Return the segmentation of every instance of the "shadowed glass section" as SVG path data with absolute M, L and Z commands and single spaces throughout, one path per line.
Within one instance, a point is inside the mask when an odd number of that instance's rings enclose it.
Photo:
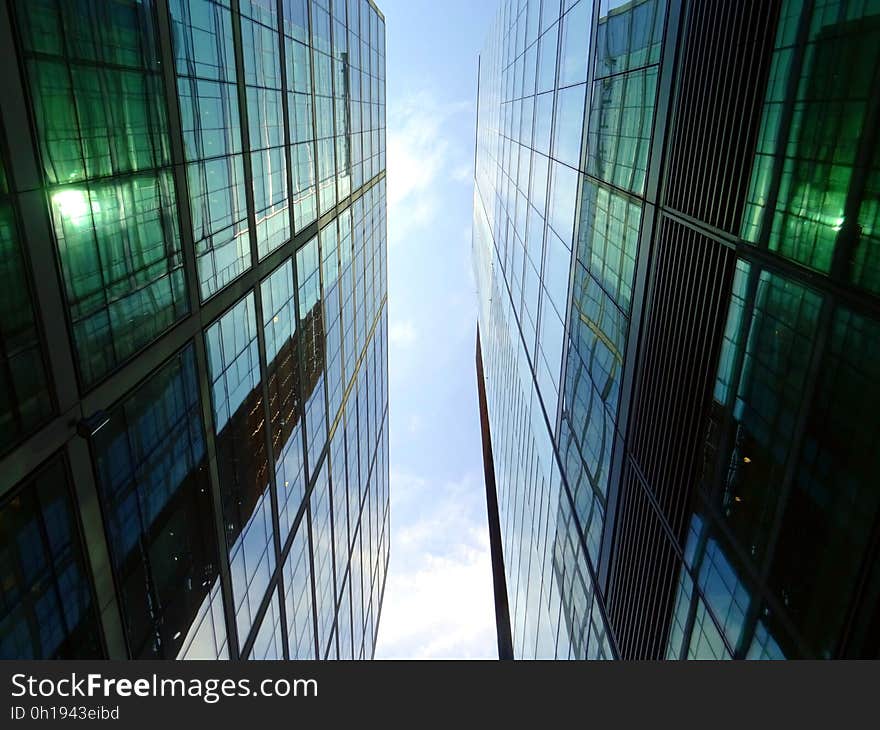
M 7 198 L 8 191 L 4 163 L 0 156 L 0 452 L 4 451 L 45 421 L 53 410 L 42 354 L 22 242 L 11 198 Z
M 786 607 L 791 618 L 818 657 L 832 654 L 846 618 L 846 604 L 839 597 L 852 595 L 857 590 L 860 568 L 869 550 L 880 508 L 880 491 L 876 487 L 876 476 L 880 470 L 880 424 L 876 416 L 880 403 L 880 322 L 838 307 L 828 325 L 830 332 L 819 357 L 816 392 L 807 417 L 804 440 L 791 494 L 785 506 L 769 582 L 772 590 Z M 874 596 L 874 611 L 879 606 Z
M 356 202 L 351 208 L 340 213 L 339 223 L 340 280 L 339 285 L 341 304 L 341 320 L 343 357 L 342 364 L 342 385 L 344 389 L 350 381 L 354 371 L 357 354 L 355 343 L 355 303 L 354 299 L 355 285 L 355 271 L 353 263 L 353 211 L 358 207 Z M 384 287 L 379 290 L 384 291 Z
M 226 655 L 226 633 L 219 593 L 218 552 L 193 349 L 189 346 L 174 357 L 111 414 L 109 423 L 97 432 L 94 443 L 98 483 L 131 657 L 137 658 L 174 658 L 185 653 L 214 659 Z
M 317 236 L 297 252 L 296 265 L 300 320 L 300 357 L 305 403 L 306 429 L 309 465 L 311 479 L 327 438 L 327 423 L 324 366 L 325 357 L 324 342 L 324 323 L 321 290 L 318 239 Z
M 876 102 L 876 69 L 880 61 L 880 12 L 869 4 L 838 0 L 815 6 L 789 1 L 784 4 L 778 30 L 746 210 L 741 233 L 743 238 L 816 270 L 837 276 L 871 292 L 880 293 L 880 272 L 877 191 L 880 166 L 876 136 L 880 115 Z
M 774 621 L 768 608 L 762 607 L 745 578 L 745 569 L 736 551 L 732 549 L 729 540 L 713 527 L 712 522 L 695 513 L 690 521 L 682 566 L 678 578 L 666 652 L 666 659 L 730 659 L 736 654 L 749 659 L 785 659 L 784 654 L 765 623 Z
M 733 357 L 738 374 L 734 377 L 735 389 L 727 392 L 728 400 L 724 405 L 731 409 L 732 419 L 729 452 L 722 457 L 730 461 L 719 498 L 719 504 L 731 528 L 751 555 L 761 559 L 766 549 L 786 463 L 790 455 L 798 411 L 803 398 L 815 333 L 818 326 L 821 297 L 816 293 L 782 277 L 742 263 L 739 270 L 749 279 L 747 308 L 741 316 L 734 308 L 731 315 L 740 321 L 736 339 L 737 353 L 721 357 Z M 776 394 L 772 399 L 764 396 L 768 393 Z
M 340 261 L 339 238 L 336 220 L 320 230 L 320 251 L 322 262 L 323 310 L 325 329 L 325 352 L 328 392 L 328 418 L 332 425 L 342 405 L 342 398 L 346 383 L 343 378 L 342 365 L 342 336 L 340 316 Z M 350 222 L 350 216 L 346 220 Z
M 786 277 L 740 259 L 734 281 L 714 392 L 702 487 L 713 508 L 704 530 L 720 533 L 717 522 L 723 522 L 739 551 L 724 550 L 741 581 L 758 571 L 766 571 L 766 596 L 737 601 L 743 631 L 731 631 L 728 604 L 718 605 L 711 584 L 699 586 L 732 651 L 752 658 L 835 656 L 855 596 L 880 510 L 880 498 L 873 486 L 880 463 L 880 433 L 874 413 L 878 405 L 880 327 L 875 319 L 855 312 L 834 299 Z M 876 609 L 877 596 L 865 595 L 866 611 Z M 694 539 L 698 559 L 706 538 Z
M 49 198 L 81 376 L 87 386 L 97 381 L 156 337 L 187 311 L 173 179 L 166 168 L 170 164 L 167 116 L 160 72 L 152 1 L 130 0 L 118 2 L 30 0 L 16 4 L 28 83 L 45 178 L 51 186 Z
M 96 611 L 65 465 L 61 459 L 57 460 L 16 489 L 0 505 L 0 659 L 75 659 L 100 658 L 104 655 Z

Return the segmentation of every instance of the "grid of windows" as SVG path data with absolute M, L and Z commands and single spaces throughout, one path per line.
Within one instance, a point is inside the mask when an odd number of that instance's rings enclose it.
M 16 44 L 1 52 L 20 68 L 28 119 L 0 107 L 22 141 L 34 132 L 33 170 L 21 154 L 0 167 L 0 238 L 5 282 L 0 321 L 0 380 L 6 395 L 0 415 L 0 522 L 5 596 L 3 656 L 190 658 L 372 658 L 389 550 L 384 18 L 369 0 L 166 0 L 20 2 L 0 8 L 11 16 Z M 44 230 L 52 233 L 70 321 L 48 327 L 31 301 L 29 243 Z M 81 376 L 61 384 L 58 408 L 86 415 L 74 426 L 68 413 L 53 420 L 54 390 L 43 365 L 43 332 L 60 337 L 45 344 L 69 353 Z M 46 444 L 42 457 L 7 449 L 37 429 Z M 19 177 L 35 182 L 25 190 L 12 185 Z M 68 488 L 67 468 L 73 472 L 76 494 Z M 104 571 L 93 583 L 88 565 Z M 79 539 L 78 512 L 88 532 Z
M 660 0 L 503 0 L 480 62 L 473 256 L 479 295 L 479 340 L 514 657 L 747 658 L 874 656 L 877 652 L 877 535 L 878 430 L 873 416 L 880 393 L 878 358 L 876 202 L 880 6 L 860 0 L 742 4 L 682 3 Z
M 308 0 L 284 0 L 283 19 L 284 46 L 286 63 L 286 87 L 288 111 L 288 153 L 293 183 L 291 194 L 294 216 L 294 228 L 297 232 L 316 219 L 317 213 L 317 192 L 311 50 L 308 16 Z
M 10 191 L 11 182 L 6 175 L 4 162 L 0 154 L 0 453 L 4 452 L 46 420 L 52 411 L 52 406 L 36 322 L 25 258 L 25 250 L 16 218 L 16 209 Z
M 284 146 L 284 117 L 282 105 L 283 91 L 279 47 L 278 18 L 275 10 L 276 0 L 251 0 L 242 5 L 241 28 L 247 103 L 247 115 L 250 143 L 250 159 L 256 221 L 256 233 L 258 254 L 261 259 L 287 241 L 290 236 L 290 222 L 287 183 L 287 164 Z
M 297 357 L 299 337 L 294 302 L 292 261 L 288 260 L 263 282 L 261 289 L 265 339 L 270 414 L 279 518 L 280 540 L 284 543 L 287 539 L 305 494 L 305 477 L 303 455 L 303 430 L 300 416 L 301 400 Z
M 523 392 L 515 400 L 490 386 L 489 407 L 493 437 L 507 438 L 509 429 L 522 463 L 503 479 L 513 488 L 520 468 L 557 502 L 566 531 L 580 529 L 588 555 L 572 548 L 572 562 L 589 560 L 595 572 L 602 533 L 641 221 L 641 202 L 623 191 L 643 193 L 666 4 L 655 0 L 624 4 L 583 0 L 564 2 L 504 1 L 481 64 L 475 228 L 476 265 L 487 307 L 480 319 L 489 380 L 518 378 Z M 532 492 L 527 482 L 499 507 L 512 510 L 507 528 L 513 534 L 538 528 L 529 510 L 521 512 L 518 491 Z M 603 645 L 572 629 L 564 649 L 541 643 L 542 650 L 574 657 Z M 538 644 L 518 645 L 518 620 L 537 631 L 529 609 L 513 601 L 514 649 L 530 657 Z M 548 442 L 537 472 L 528 463 L 526 444 L 532 439 Z M 562 587 L 564 608 L 574 610 L 570 587 Z M 582 617 L 592 616 L 593 590 L 589 589 Z M 573 618 L 557 613 L 551 620 L 561 626 Z M 606 634 L 598 606 L 596 632 Z M 503 328 L 508 336 L 498 340 L 489 334 Z M 590 571 L 584 566 L 578 572 L 588 584 Z M 551 478 L 563 484 L 550 490 Z M 523 579 L 509 576 L 511 586 Z
M 291 659 L 314 659 L 316 655 L 313 616 L 313 607 L 309 553 L 308 532 L 304 523 L 295 536 L 286 561 L 284 570 L 285 598 L 289 655 Z
M 266 455 L 265 425 L 253 294 L 249 294 L 205 332 L 209 374 L 212 380 L 212 400 L 221 488 L 223 492 L 223 511 L 239 634 L 248 634 L 274 570 L 275 553 L 269 477 Z
M 91 586 L 65 464 L 59 458 L 40 471 L 0 504 L 0 567 L 3 589 L 0 614 L 0 659 L 62 659 L 99 658 L 104 654 Z
M 861 609 L 853 609 L 859 576 L 871 563 L 870 526 L 880 507 L 872 487 L 878 433 L 866 411 L 877 399 L 876 317 L 867 314 L 859 297 L 842 298 L 826 286 L 830 279 L 846 290 L 876 292 L 872 276 L 871 180 L 877 151 L 865 142 L 867 129 L 877 125 L 865 103 L 872 84 L 861 72 L 876 67 L 877 10 L 862 3 L 830 2 L 809 6 L 784 1 L 780 9 L 747 197 L 740 232 L 743 242 L 731 289 L 711 405 L 711 430 L 707 442 L 708 466 L 701 481 L 701 503 L 694 517 L 679 581 L 688 590 L 676 599 L 681 615 L 668 636 L 670 656 L 737 656 L 760 659 L 870 655 L 870 644 L 862 645 L 869 620 L 860 619 L 848 647 L 840 642 L 848 612 L 876 612 L 869 596 Z M 806 282 L 795 267 L 760 264 L 749 257 L 752 245 L 826 274 Z M 859 70 L 842 76 L 834 70 L 842 66 Z
M 284 658 L 284 654 L 282 634 L 280 627 L 281 619 L 280 605 L 276 588 L 273 592 L 267 609 L 250 654 L 249 658 L 253 660 L 280 660 Z
M 174 658 L 182 652 L 187 632 L 205 603 L 211 604 L 219 569 L 206 462 L 206 452 L 198 396 L 194 354 L 191 346 L 172 359 L 108 417 L 110 422 L 95 435 L 97 477 L 106 523 L 106 531 L 121 596 L 126 632 L 133 658 Z M 207 656 L 216 657 L 225 653 L 225 625 L 213 623 L 212 616 L 199 632 L 198 645 Z
M 187 170 L 186 174 L 201 299 L 209 297 L 250 267 L 251 262 L 235 61 L 233 46 L 232 14 L 228 6 L 212 0 L 174 0 L 170 5 L 171 11 L 180 114 Z
M 872 3 L 827 0 L 806 11 L 798 2 L 783 2 L 777 31 L 742 234 L 745 239 L 819 271 L 830 274 L 835 266 L 847 267 L 840 278 L 876 294 L 880 291 L 878 259 L 876 184 L 878 170 L 876 146 L 867 150 L 864 140 L 879 121 L 870 101 L 876 93 L 874 71 L 880 62 L 880 17 Z M 806 35 L 798 31 L 804 13 L 809 13 Z M 872 180 L 865 190 L 865 174 Z
M 300 319 L 299 326 L 303 332 L 301 351 L 308 450 L 308 461 L 313 471 L 326 441 L 327 430 L 326 413 L 326 394 L 324 384 L 324 357 L 325 349 L 324 316 L 321 299 L 320 268 L 317 237 L 297 252 L 296 264 Z
M 871 522 L 880 506 L 871 485 L 878 431 L 868 413 L 875 401 L 880 372 L 875 366 L 878 321 L 830 303 L 828 296 L 741 259 L 738 266 L 713 398 L 723 430 L 715 469 L 724 468 L 722 484 L 703 484 L 711 504 L 702 532 L 727 535 L 728 541 L 746 547 L 749 564 L 770 566 L 766 589 L 773 607 L 763 610 L 762 634 L 729 630 L 729 609 L 714 605 L 718 592 L 700 581 L 700 589 L 731 651 L 766 656 L 833 655 L 847 606 L 838 599 L 854 591 L 865 551 L 869 549 Z M 727 587 L 724 606 L 735 599 L 743 618 L 753 616 L 762 599 L 754 587 L 741 585 L 734 593 Z M 795 469 L 790 489 L 785 488 L 787 469 Z M 699 560 L 712 552 L 711 546 L 700 546 Z M 798 438 L 798 421 L 805 417 L 803 436 Z M 725 561 L 738 554 L 727 547 Z M 799 453 L 797 443 L 802 439 L 807 448 Z M 781 621 L 777 614 L 783 610 L 789 620 Z M 799 638 L 792 636 L 792 621 Z M 762 395 L 773 391 L 774 400 Z
M 57 244 L 81 379 L 89 386 L 143 348 L 188 311 L 174 181 L 171 174 L 167 114 L 159 67 L 154 16 L 151 2 L 106 3 L 95 1 L 79 4 L 50 0 L 16 3 L 21 44 Z

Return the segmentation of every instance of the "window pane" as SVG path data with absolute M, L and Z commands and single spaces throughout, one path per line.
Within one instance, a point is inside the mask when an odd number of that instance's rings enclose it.
M 152 2 L 59 2 L 55 0 L 18 1 L 16 9 L 45 178 L 50 188 L 51 208 L 81 377 L 87 386 L 96 382 L 170 326 L 187 311 L 180 246 L 174 182 L 168 169 L 170 158 L 166 109 L 160 71 Z
M 96 611 L 65 466 L 59 458 L 16 490 L 0 504 L 0 577 L 3 599 L 0 605 L 0 659 L 74 659 L 101 658 L 103 654 Z
M 201 653 L 215 658 L 225 652 L 225 624 L 221 621 L 202 628 L 206 615 L 210 624 L 213 604 L 220 610 L 218 553 L 193 348 L 189 346 L 178 354 L 110 414 L 110 423 L 97 432 L 94 445 L 98 483 L 131 655 L 135 658 L 174 658 L 188 651 L 195 635 L 205 631 Z
M 252 171 L 258 254 L 261 259 L 290 239 L 290 220 L 287 181 L 287 156 L 284 149 L 284 134 L 279 36 L 273 2 L 250 0 L 248 12 L 242 7 L 242 39 Z
M 653 120 L 657 74 L 657 67 L 612 77 L 593 84 L 588 132 L 587 172 L 596 177 L 638 194 L 643 194 Z
M 315 643 L 313 617 L 313 606 L 308 537 L 308 527 L 305 520 L 300 525 L 293 542 L 284 567 L 285 599 L 290 659 L 315 659 Z
M 212 395 L 217 454 L 227 546 L 231 567 L 237 626 L 240 637 L 247 637 L 275 565 L 269 479 L 264 428 L 265 424 L 253 294 L 249 294 L 207 329 L 205 336 Z
M 288 259 L 261 285 L 267 365 L 267 378 L 270 402 L 271 428 L 278 502 L 280 539 L 284 546 L 301 505 L 305 492 L 305 479 L 303 459 L 302 399 L 299 383 L 298 362 L 299 342 L 295 308 L 293 270 L 292 262 Z
M 30 292 L 29 281 L 13 208 L 0 194 L 0 453 L 46 420 L 52 411 L 45 370 Z M 0 160 L 0 174 L 4 171 Z
M 601 0 L 597 30 L 595 79 L 659 62 L 662 44 L 666 4 L 665 0 L 643 0 L 636 4 L 623 0 Z
M 313 472 L 327 438 L 325 383 L 324 378 L 325 345 L 324 338 L 324 317 L 321 292 L 318 241 L 317 236 L 297 252 L 297 275 L 300 321 L 300 330 L 302 334 L 300 355 L 303 379 L 303 392 L 305 401 L 308 453 L 310 468 Z
M 174 0 L 170 4 L 185 158 L 188 162 L 187 177 L 201 298 L 207 299 L 250 267 L 251 263 L 237 87 L 233 43 L 231 10 L 215 0 Z

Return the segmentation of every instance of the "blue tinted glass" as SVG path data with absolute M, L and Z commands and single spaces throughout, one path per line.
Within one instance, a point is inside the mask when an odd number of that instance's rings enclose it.
M 193 350 L 189 346 L 170 361 L 110 414 L 110 422 L 95 435 L 95 450 L 98 479 L 131 655 L 140 658 L 174 658 L 183 652 L 191 628 L 219 582 L 218 553 Z M 225 642 L 225 630 L 221 624 L 218 644 L 212 654 L 218 656 Z
M 0 577 L 3 599 L 0 603 L 0 659 L 60 659 L 101 658 L 103 653 L 95 606 L 64 462 L 58 460 L 27 481 L 0 504 Z
M 231 566 L 237 625 L 241 637 L 247 636 L 271 576 L 275 560 L 268 467 L 266 454 L 265 425 L 253 294 L 249 294 L 211 326 L 205 334 L 211 390 L 217 453 L 226 537 Z

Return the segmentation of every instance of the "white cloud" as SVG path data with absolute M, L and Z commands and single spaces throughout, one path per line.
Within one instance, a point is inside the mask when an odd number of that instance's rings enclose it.
M 472 180 L 473 176 L 472 165 L 468 163 L 459 166 L 452 172 L 452 177 L 455 181 L 462 182 L 468 182 Z
M 494 630 L 490 564 L 487 551 L 474 550 L 455 559 L 443 556 L 426 555 L 423 569 L 404 575 L 395 572 L 395 557 L 400 553 L 392 550 L 391 560 L 376 658 L 449 659 L 497 659 Z
M 444 125 L 452 116 L 472 110 L 469 102 L 440 103 L 427 92 L 419 92 L 399 102 L 389 117 L 387 133 L 387 165 L 389 246 L 404 240 L 416 229 L 429 224 L 438 211 L 436 185 L 452 166 L 458 174 L 462 167 L 459 150 L 444 131 Z
M 477 474 L 469 474 L 457 482 L 437 483 L 430 479 L 391 470 L 392 526 L 398 521 L 401 526 L 393 532 L 390 564 L 376 654 L 377 658 L 497 658 L 491 568 L 482 484 Z
M 409 346 L 415 343 L 417 339 L 417 331 L 413 321 L 408 320 L 399 320 L 392 323 L 389 327 L 389 342 L 394 347 L 404 347 Z

